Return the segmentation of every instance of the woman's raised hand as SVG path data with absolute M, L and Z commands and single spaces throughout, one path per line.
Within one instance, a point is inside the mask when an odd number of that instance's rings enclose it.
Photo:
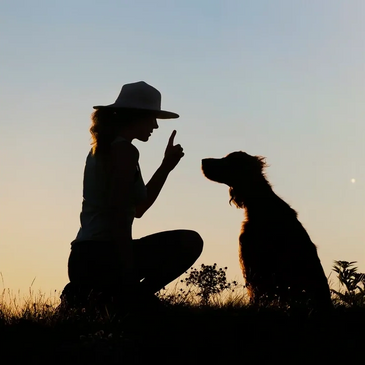
M 177 131 L 175 130 L 174 130 L 169 138 L 164 157 L 162 165 L 170 171 L 173 170 L 180 160 L 184 155 L 183 149 L 180 144 L 174 145 L 174 139 L 176 135 Z

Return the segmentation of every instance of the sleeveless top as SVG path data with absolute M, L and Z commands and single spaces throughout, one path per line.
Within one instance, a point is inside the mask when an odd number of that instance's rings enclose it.
M 84 171 L 83 188 L 83 193 L 82 210 L 80 214 L 80 220 L 81 226 L 74 242 L 87 241 L 107 241 L 111 240 L 111 209 L 109 205 L 109 198 L 110 176 L 107 171 L 104 160 L 99 156 L 93 155 L 91 150 L 87 157 Z M 131 227 L 135 216 L 135 209 L 136 205 L 147 197 L 147 191 L 140 171 L 139 164 L 136 165 L 135 181 L 129 202 L 130 203 L 126 211 Z M 112 143 L 122 142 L 131 143 L 121 137 L 117 137 Z

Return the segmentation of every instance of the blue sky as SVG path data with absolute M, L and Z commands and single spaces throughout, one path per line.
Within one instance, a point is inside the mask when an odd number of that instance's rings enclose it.
M 186 155 L 169 179 L 158 200 L 148 213 L 134 224 L 135 238 L 165 229 L 190 228 L 202 233 L 205 243 L 204 252 L 196 265 L 217 263 L 228 268 L 229 278 L 240 279 L 236 245 L 244 212 L 228 205 L 228 187 L 205 180 L 200 170 L 200 160 L 205 157 L 221 157 L 235 150 L 266 156 L 268 164 L 267 174 L 275 192 L 293 206 L 318 249 L 325 271 L 329 274 L 334 260 L 357 260 L 361 270 L 365 271 L 364 219 L 365 215 L 364 123 L 365 71 L 365 2 L 356 0 L 156 1 L 32 1 L 2 0 L 0 16 L 0 153 L 1 157 L 0 200 L 0 268 L 6 288 L 26 290 L 36 276 L 33 287 L 44 291 L 61 289 L 67 281 L 67 260 L 70 243 L 77 233 L 82 195 L 82 173 L 90 142 L 88 130 L 93 105 L 113 103 L 124 83 L 144 80 L 162 91 L 162 107 L 179 113 L 182 117 L 175 121 L 160 121 L 160 128 L 148 143 L 135 142 L 141 154 L 140 164 L 146 182 L 160 164 L 170 131 L 177 128 L 176 142 L 183 145 Z

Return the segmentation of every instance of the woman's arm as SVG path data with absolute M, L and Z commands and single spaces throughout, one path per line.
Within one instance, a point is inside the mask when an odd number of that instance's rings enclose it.
M 159 194 L 165 182 L 170 171 L 165 167 L 163 163 L 156 171 L 152 177 L 146 185 L 147 193 L 147 198 L 141 202 L 137 207 L 136 205 L 136 210 L 135 217 L 138 218 L 142 217 L 143 215 L 150 207 L 154 202 Z
M 171 135 L 169 139 L 168 144 L 166 148 L 164 157 L 163 161 L 161 165 L 156 171 L 150 180 L 146 185 L 147 193 L 147 198 L 139 204 L 136 208 L 136 212 L 135 217 L 138 218 L 142 217 L 144 213 L 148 210 L 155 201 L 159 194 L 169 174 L 175 167 L 184 155 L 183 150 L 180 144 L 176 145 L 173 145 L 175 134 L 176 136 L 176 131 L 174 130 Z

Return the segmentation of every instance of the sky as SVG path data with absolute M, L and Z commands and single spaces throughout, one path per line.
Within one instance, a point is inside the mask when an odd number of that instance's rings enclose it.
M 228 187 L 208 180 L 201 173 L 201 159 L 208 157 L 220 158 L 231 152 L 241 150 L 253 155 L 265 156 L 269 165 L 266 172 L 275 192 L 294 208 L 317 248 L 325 272 L 337 286 L 337 280 L 331 270 L 335 260 L 356 261 L 360 271 L 365 272 L 365 145 L 363 141 L 365 133 L 365 3 L 361 0 L 200 0 L 156 1 L 142 0 L 125 1 L 47 0 L 1 0 L 0 25 L 0 264 L 0 288 L 27 293 L 29 288 L 46 293 L 60 291 L 68 281 L 67 263 L 71 242 L 77 235 L 82 198 L 82 182 L 85 159 L 90 147 L 89 127 L 92 105 L 113 104 L 123 84 L 143 80 L 162 92 L 162 108 L 181 114 L 178 120 L 162 120 L 148 143 L 134 142 L 140 153 L 140 166 L 146 183 L 161 162 L 171 131 L 177 129 L 175 141 L 184 147 L 185 156 L 169 177 L 157 201 L 141 219 L 135 219 L 132 235 L 136 238 L 160 231 L 181 228 L 197 230 L 205 240 L 203 253 L 194 266 L 217 263 L 218 267 L 228 267 L 227 279 L 243 281 L 238 261 L 238 237 L 244 212 L 229 205 Z

